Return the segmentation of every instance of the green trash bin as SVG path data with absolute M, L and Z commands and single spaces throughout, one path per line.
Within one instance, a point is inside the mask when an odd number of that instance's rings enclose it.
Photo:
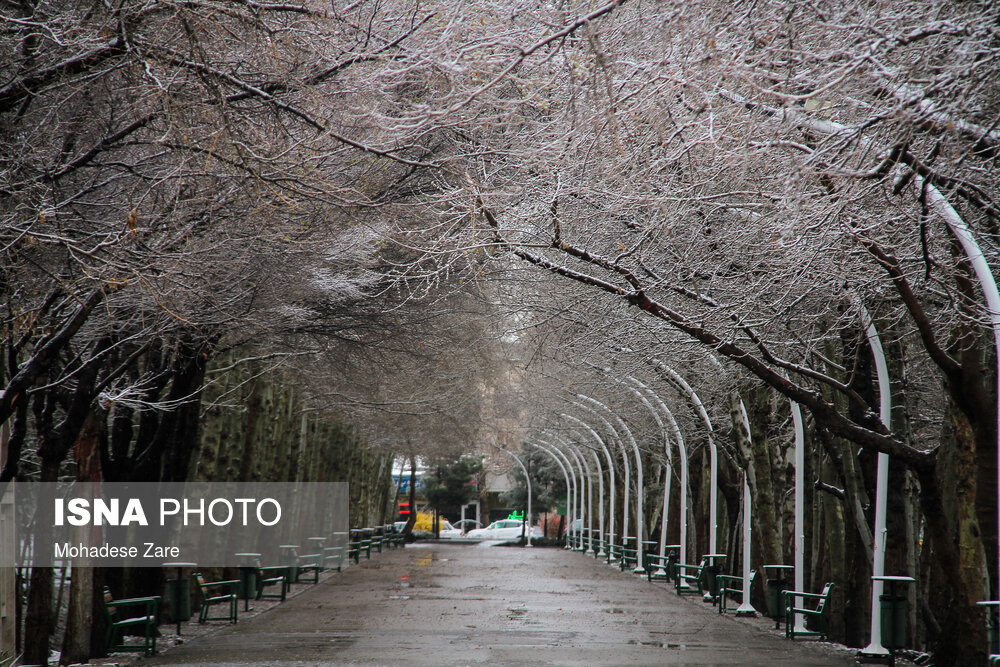
M 890 650 L 894 650 L 905 647 L 906 643 L 907 608 L 907 597 L 902 595 L 888 594 L 882 594 L 880 598 L 881 630 L 881 640 L 884 647 Z
M 986 624 L 988 652 L 991 655 L 995 655 L 1000 654 L 1000 631 L 998 631 L 998 609 L 1000 609 L 1000 601 L 993 600 L 991 601 L 980 601 L 975 604 L 986 609 Z
M 879 596 L 881 629 L 881 644 L 891 652 L 904 647 L 906 642 L 907 616 L 907 604 L 906 585 L 915 583 L 915 579 L 907 576 L 893 576 L 880 575 L 872 577 L 873 581 L 881 581 L 888 586 L 888 590 Z
M 705 575 L 707 586 L 707 591 L 712 600 L 717 599 L 719 594 L 719 588 L 717 576 L 722 573 L 722 566 L 718 565 L 710 565 L 705 568 Z
M 766 574 L 772 575 L 766 579 L 765 590 L 768 615 L 775 620 L 775 628 L 780 627 L 780 623 L 784 620 L 783 591 L 788 590 L 788 581 L 787 576 L 792 574 L 794 567 L 782 564 L 762 565 Z
M 1000 632 L 998 632 L 998 627 L 996 617 L 991 614 L 987 626 L 987 637 L 990 654 L 993 655 L 1000 654 Z
M 785 584 L 784 579 L 776 578 L 770 578 L 766 580 L 766 602 L 769 616 L 776 619 L 783 617 L 783 610 L 781 610 L 781 595 Z
M 241 566 L 239 569 L 239 579 L 238 594 L 239 598 L 246 600 L 255 599 L 257 592 L 257 586 L 256 567 L 252 566 Z
M 190 579 L 186 577 L 178 577 L 180 578 L 167 579 L 167 586 L 171 600 L 169 606 L 172 622 L 179 623 L 183 621 L 188 621 L 191 617 Z

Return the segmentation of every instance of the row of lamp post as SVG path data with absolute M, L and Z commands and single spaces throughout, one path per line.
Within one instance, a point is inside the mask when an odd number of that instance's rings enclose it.
M 615 560 L 611 547 L 615 537 L 615 500 L 617 496 L 614 449 L 619 453 L 624 475 L 622 545 L 629 542 L 631 471 L 629 448 L 634 457 L 635 477 L 635 528 L 636 574 L 644 573 L 646 564 L 644 558 L 643 465 L 641 452 L 628 425 L 607 405 L 593 397 L 571 391 L 570 405 L 590 415 L 607 435 L 606 439 L 584 419 L 565 413 L 558 415 L 594 440 L 598 447 L 586 447 L 592 455 L 599 484 L 598 546 L 594 546 L 593 503 L 593 475 L 585 455 L 576 451 L 578 446 L 550 431 L 545 432 L 547 440 L 536 438 L 528 443 L 545 451 L 557 461 L 567 479 L 569 526 L 577 533 L 579 549 L 598 553 L 603 544 L 609 563 Z M 660 553 L 665 549 L 673 461 L 670 440 L 663 418 L 669 423 L 680 455 L 681 488 L 679 564 L 685 564 L 687 552 L 687 499 L 690 491 L 687 470 L 687 454 L 682 434 L 670 410 L 654 390 L 636 378 L 628 375 L 626 388 L 649 410 L 661 432 L 667 461 L 661 527 Z M 879 608 L 883 592 L 886 529 L 885 514 L 887 487 L 888 455 L 879 454 L 878 461 L 873 562 L 871 644 L 861 651 L 862 656 L 879 657 L 891 652 L 882 645 L 882 615 Z M 652 359 L 653 367 L 687 398 L 706 427 L 710 449 L 709 552 L 717 555 L 717 536 L 718 454 L 710 418 L 698 394 L 682 376 L 660 360 Z M 795 433 L 794 464 L 795 469 L 794 590 L 804 590 L 804 431 L 800 407 L 793 400 L 791 408 Z M 891 406 L 887 368 L 877 332 L 867 312 L 861 308 L 866 332 L 875 359 L 880 391 L 880 418 L 889 429 Z M 743 602 L 737 610 L 737 614 L 755 614 L 749 596 L 752 503 L 749 481 L 744 474 L 743 493 Z M 610 489 L 606 495 L 598 448 L 604 453 Z M 608 501 L 608 526 L 605 532 L 605 497 Z M 749 424 L 742 401 L 740 405 L 749 435 Z M 797 615 L 794 622 L 799 630 L 804 620 Z M 584 543 L 584 520 L 588 521 L 586 533 L 589 539 Z M 612 377 L 607 369 L 600 369 L 607 377 L 624 384 Z

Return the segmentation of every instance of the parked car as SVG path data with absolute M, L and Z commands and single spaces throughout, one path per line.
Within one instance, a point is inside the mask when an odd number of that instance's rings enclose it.
M 457 521 L 452 525 L 457 528 L 466 533 L 471 530 L 481 528 L 483 524 L 473 519 L 465 519 Z
M 463 533 L 461 529 L 455 527 L 448 521 L 443 518 L 439 520 L 439 539 L 451 539 L 463 537 Z
M 468 531 L 464 537 L 471 539 L 490 540 L 513 540 L 521 537 L 523 528 L 526 522 L 522 521 L 509 519 L 503 519 L 492 523 L 487 527 Z M 531 534 L 533 538 L 539 538 L 543 537 L 541 529 L 537 526 L 533 526 Z

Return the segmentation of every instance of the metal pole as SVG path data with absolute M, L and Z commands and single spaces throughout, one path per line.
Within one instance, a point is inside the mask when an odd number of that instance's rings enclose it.
M 592 497 L 592 483 L 590 480 L 590 469 L 585 457 L 578 453 L 574 447 L 556 434 L 548 431 L 543 431 L 545 434 L 558 440 L 564 445 L 579 469 L 582 487 L 580 492 L 577 497 L 577 504 L 579 511 L 579 517 L 581 521 L 580 530 L 577 536 L 581 550 L 587 552 L 582 538 L 583 532 L 583 525 L 585 518 L 590 518 L 590 507 L 584 508 L 583 500 L 585 496 Z M 560 450 L 564 455 L 566 454 Z
M 526 547 L 532 547 L 531 540 L 531 526 L 532 506 L 531 502 L 532 490 L 529 474 L 527 469 L 519 457 L 511 451 L 501 447 L 496 447 L 511 456 L 518 464 L 524 473 L 527 487 L 527 515 L 526 520 L 527 528 Z
M 926 192 L 929 207 L 939 215 L 956 236 L 971 264 L 983 291 L 993 331 L 996 356 L 996 379 L 997 395 L 996 416 L 997 422 L 996 427 L 998 458 L 1000 458 L 1000 295 L 993 272 L 986 259 L 983 252 L 968 226 L 939 190 L 933 185 L 925 186 L 924 180 L 920 175 L 913 173 L 914 187 Z M 1000 534 L 1000 464 L 997 468 L 998 480 L 998 510 L 997 514 L 998 534 Z M 1000 539 L 997 545 L 998 578 L 1000 576 Z M 1000 590 L 1000 580 L 997 588 Z
M 886 540 L 887 535 L 886 519 L 889 455 L 879 452 L 877 460 L 875 525 L 873 537 L 873 576 L 871 610 L 870 644 L 861 651 L 861 655 L 884 656 L 889 655 L 890 651 L 882 645 L 882 635 L 880 601 L 885 583 L 877 578 L 884 575 Z M 861 305 L 862 321 L 866 329 L 867 338 L 873 354 L 879 384 L 880 402 L 880 419 L 887 429 L 891 429 L 891 390 L 886 361 L 878 333 L 867 310 Z
M 750 589 L 751 547 L 752 543 L 751 534 L 751 499 L 749 483 L 745 472 L 744 476 L 743 503 L 743 556 L 742 567 L 743 573 L 742 602 L 735 612 L 736 616 L 756 616 L 756 611 L 750 601 Z
M 605 518 L 604 513 L 604 504 L 605 500 L 603 472 L 599 457 L 595 451 L 591 449 L 591 453 L 594 459 L 597 472 L 597 476 L 599 489 L 598 512 L 598 535 L 603 537 L 604 533 Z M 599 539 L 596 546 L 593 547 L 593 552 L 596 557 L 600 555 L 603 542 L 603 539 Z
M 567 503 L 566 507 L 567 525 L 566 540 L 565 549 L 572 549 L 572 543 L 571 534 L 573 521 L 575 520 L 575 509 L 573 501 L 577 490 L 577 482 L 576 473 L 567 455 L 556 447 L 550 445 L 559 456 L 564 458 L 569 474 L 569 481 L 567 484 Z
M 667 462 L 665 469 L 665 477 L 662 512 L 661 517 L 661 533 L 658 553 L 662 557 L 666 556 L 665 552 L 669 510 L 669 501 L 672 477 L 672 454 L 668 435 L 665 426 L 657 411 L 642 392 L 633 387 L 628 387 L 642 402 L 649 410 L 660 430 Z M 635 377 L 629 376 L 627 379 L 655 395 L 657 400 L 662 404 L 660 397 L 648 387 Z M 665 574 L 662 565 L 664 561 L 660 558 L 661 565 L 655 574 L 661 576 Z
M 592 414 L 604 425 L 612 439 L 617 445 L 622 454 L 622 459 L 624 471 L 623 505 L 622 544 L 628 536 L 629 520 L 629 493 L 631 489 L 630 482 L 630 467 L 627 452 L 614 427 L 601 414 L 589 407 L 577 402 L 569 401 L 574 405 Z M 616 562 L 617 558 L 612 557 L 610 562 Z M 591 401 L 599 404 L 599 402 L 589 399 Z
M 794 490 L 795 502 L 794 533 L 794 569 L 795 590 L 804 591 L 804 575 L 805 571 L 804 560 L 805 537 L 804 528 L 804 474 L 805 470 L 804 455 L 804 430 L 800 407 L 798 403 L 790 400 L 795 436 L 795 448 L 794 452 L 795 466 L 795 486 Z M 794 621 L 796 631 L 805 630 L 804 617 L 796 613 Z M 802 598 L 796 596 L 795 607 L 801 607 L 803 603 Z
M 752 514 L 752 502 L 749 484 L 749 462 L 748 469 L 744 471 L 743 524 L 743 600 L 736 613 L 751 616 L 756 615 L 756 611 L 750 603 L 750 561 L 752 542 L 752 528 L 751 524 Z M 752 437 L 749 421 L 743 400 L 740 399 L 739 405 L 743 422 L 747 434 L 748 442 Z
M 565 466 L 558 456 L 554 452 L 543 446 L 534 442 L 526 441 L 526 444 L 533 446 L 549 454 L 554 459 L 561 469 L 565 477 L 567 492 L 570 487 L 570 476 Z
M 709 553 L 717 553 L 718 509 L 718 453 L 716 444 L 713 437 L 713 429 L 706 410 L 697 394 L 685 379 L 679 374 L 660 360 L 655 358 L 651 360 L 655 368 L 661 371 L 672 384 L 686 394 L 698 412 L 708 429 L 708 442 L 710 450 L 710 473 L 709 524 Z M 714 356 L 708 355 L 714 360 L 718 363 Z
M 687 564 L 687 555 L 688 503 L 689 489 L 688 460 L 684 438 L 672 413 L 655 391 L 635 379 L 635 381 L 641 386 L 657 401 L 657 405 L 663 413 L 670 425 L 680 453 L 681 475 L 680 539 L 681 547 L 679 558 L 679 564 L 683 565 Z M 703 417 L 707 420 L 707 414 Z
M 561 412 L 559 416 L 572 421 L 583 427 L 597 442 L 601 447 L 605 455 L 609 472 L 609 478 L 610 492 L 608 496 L 609 514 L 608 531 L 606 534 L 605 547 L 610 563 L 613 556 L 610 546 L 611 546 L 613 539 L 615 527 L 615 501 L 617 492 L 614 461 L 611 452 L 598 433 L 585 422 L 570 415 Z
M 645 522 L 643 508 L 643 498 L 644 494 L 643 481 L 643 468 L 640 450 L 630 430 L 623 420 L 606 405 L 586 395 L 575 393 L 576 396 L 600 406 L 614 418 L 618 425 L 626 434 L 632 447 L 635 458 L 636 474 L 636 566 L 632 572 L 636 574 L 645 574 L 644 557 L 642 546 Z

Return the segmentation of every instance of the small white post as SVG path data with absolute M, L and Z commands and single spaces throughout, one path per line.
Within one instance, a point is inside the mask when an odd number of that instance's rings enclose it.
M 873 536 L 873 572 L 871 604 L 870 644 L 859 653 L 865 656 L 885 656 L 890 654 L 889 650 L 882 645 L 880 600 L 884 589 L 884 581 L 878 578 L 884 575 L 887 528 L 886 508 L 887 504 L 889 455 L 879 452 L 877 458 L 875 526 Z M 877 331 L 868 312 L 862 304 L 861 312 L 869 344 L 872 350 L 879 384 L 880 402 L 880 419 L 887 429 L 891 429 L 891 393 L 886 360 Z
M 805 538 L 804 527 L 804 474 L 805 470 L 804 455 L 804 430 L 800 407 L 798 403 L 790 400 L 795 433 L 795 448 L 794 452 L 795 466 L 795 482 L 794 553 L 794 569 L 795 590 L 804 591 L 804 542 Z M 794 625 L 796 631 L 805 631 L 804 618 L 801 614 L 795 614 Z M 802 607 L 804 598 L 796 597 L 794 603 L 796 607 Z
M 524 473 L 527 487 L 527 516 L 525 520 L 526 530 L 526 547 L 532 547 L 531 540 L 531 525 L 532 505 L 531 501 L 532 491 L 528 470 L 518 456 L 512 452 L 503 448 L 499 448 L 514 459 L 521 468 Z
M 751 533 L 751 497 L 748 479 L 745 472 L 744 476 L 743 505 L 743 556 L 742 567 L 743 573 L 742 602 L 735 612 L 736 616 L 756 616 L 756 611 L 750 601 L 751 546 L 752 542 Z

